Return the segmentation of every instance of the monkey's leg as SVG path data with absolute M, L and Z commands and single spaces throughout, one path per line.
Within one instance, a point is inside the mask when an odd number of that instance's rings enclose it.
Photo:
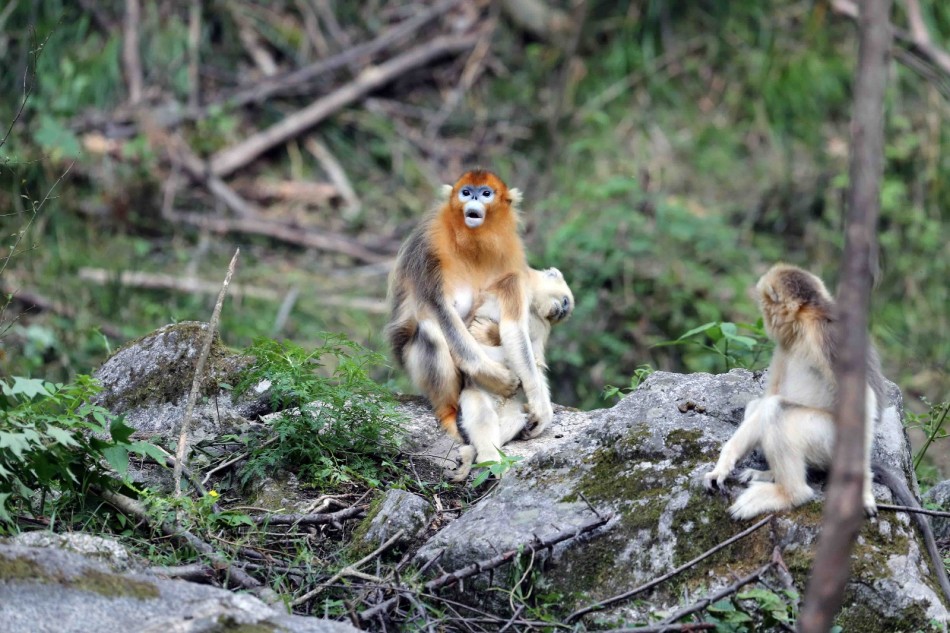
M 529 438 L 538 437 L 547 427 L 553 418 L 553 409 L 550 398 L 550 392 L 546 377 L 537 363 L 528 334 L 527 323 L 503 319 L 498 327 L 508 363 L 521 380 L 527 403 L 525 407 L 527 418 L 524 435 Z
M 525 427 L 527 420 L 523 410 L 524 400 L 520 393 L 515 396 L 506 400 L 498 407 L 498 413 L 500 428 L 500 437 L 502 446 L 506 444 L 521 434 Z
M 458 400 L 461 389 L 461 375 L 450 353 L 448 344 L 437 325 L 429 321 L 420 321 L 415 336 L 405 347 L 404 356 L 405 367 L 412 381 L 432 405 L 443 429 L 455 440 L 465 444 L 457 429 Z
M 761 412 L 764 402 L 775 399 L 776 403 L 768 406 L 777 406 L 777 396 L 752 400 L 747 404 L 743 421 L 732 436 L 723 447 L 715 468 L 704 476 L 704 484 L 706 488 L 722 487 L 726 479 L 735 467 L 736 463 L 749 454 L 760 443 L 761 433 Z
M 458 451 L 459 455 L 459 462 L 457 467 L 452 471 L 447 471 L 446 474 L 451 481 L 458 483 L 465 481 L 468 476 L 475 461 L 476 452 L 473 446 L 467 444 L 460 446 Z
M 498 450 L 502 443 L 498 417 L 495 411 L 496 400 L 480 388 L 472 386 L 466 386 L 462 391 L 459 402 L 458 428 L 460 433 L 469 445 L 474 448 L 477 462 L 496 462 L 501 460 Z
M 809 501 L 816 495 L 807 482 L 807 464 L 826 465 L 830 463 L 834 437 L 834 425 L 831 416 L 825 411 L 792 405 L 782 400 L 773 406 L 767 404 L 760 410 L 762 430 L 761 446 L 774 478 L 774 483 L 761 482 L 753 483 L 744 491 L 730 508 L 730 514 L 736 519 L 747 519 L 763 513 L 791 508 Z

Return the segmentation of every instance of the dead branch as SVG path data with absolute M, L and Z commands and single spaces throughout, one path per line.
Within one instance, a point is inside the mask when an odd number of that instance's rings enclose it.
M 78 274 L 79 279 L 99 284 L 119 283 L 124 286 L 152 289 L 172 290 L 180 292 L 199 294 L 214 294 L 220 290 L 220 284 L 200 279 L 189 277 L 179 277 L 174 275 L 136 271 L 123 271 L 118 273 L 100 268 L 83 267 L 79 269 Z M 230 290 L 231 295 L 235 297 L 247 297 L 275 301 L 280 300 L 282 294 L 275 289 L 235 284 Z
M 216 568 L 225 572 L 229 578 L 242 588 L 253 591 L 260 597 L 266 601 L 272 601 L 276 597 L 274 592 L 233 564 L 226 556 L 204 541 L 189 531 L 172 522 L 164 522 L 156 527 L 152 518 L 140 502 L 120 493 L 104 489 L 94 489 L 94 493 L 125 514 L 147 525 L 158 528 L 164 535 L 191 547 L 215 563 Z
M 238 28 L 238 34 L 246 52 L 260 71 L 266 77 L 271 77 L 277 74 L 278 67 L 271 54 L 262 43 L 259 35 L 252 27 L 250 21 L 241 11 L 241 6 L 237 3 L 231 2 L 226 4 Z
M 176 498 L 181 495 L 181 481 L 182 471 L 186 464 L 188 455 L 187 449 L 192 413 L 204 372 L 204 367 L 210 352 L 221 311 L 228 288 L 236 267 L 240 249 L 236 249 L 235 253 L 230 263 L 210 320 L 206 337 L 195 367 L 195 374 L 183 417 L 177 450 L 174 470 L 175 492 Z
M 891 0 L 864 0 L 859 21 L 860 42 L 854 89 L 849 196 L 842 273 L 836 300 L 839 322 L 835 337 L 839 353 L 835 363 L 838 396 L 835 408 L 836 440 L 820 536 L 798 626 L 801 633 L 823 633 L 828 630 L 841 605 L 850 569 L 850 555 L 863 519 L 862 484 L 864 478 L 868 335 L 868 309 L 872 272 L 877 263 L 876 226 L 880 208 L 880 182 L 883 170 L 884 120 L 884 96 L 887 78 L 887 66 L 892 40 L 889 18 Z
M 305 594 L 295 599 L 291 602 L 291 606 L 298 606 L 307 602 L 312 599 L 325 589 L 345 576 L 350 575 L 357 575 L 359 567 L 372 560 L 387 550 L 404 536 L 406 530 L 400 530 L 372 552 L 358 561 L 345 567 L 335 574 L 329 579 Z
M 717 625 L 713 623 L 706 623 L 700 622 L 698 623 L 672 624 L 666 624 L 642 627 L 623 629 L 612 629 L 607 631 L 607 633 L 677 633 L 689 633 L 695 631 L 714 630 Z
M 251 87 L 243 89 L 225 98 L 223 103 L 233 106 L 241 106 L 251 103 L 262 102 L 271 97 L 285 92 L 289 89 L 311 81 L 322 75 L 343 67 L 355 61 L 367 58 L 413 35 L 424 26 L 456 5 L 462 0 L 444 0 L 429 9 L 399 24 L 370 42 L 350 48 L 331 58 L 314 63 L 289 73 L 269 78 L 256 82 Z
M 205 584 L 210 582 L 214 575 L 214 569 L 204 564 L 197 563 L 193 564 L 183 565 L 169 567 L 159 566 L 150 567 L 148 571 L 153 574 L 169 578 L 176 578 Z
M 759 530 L 772 520 L 773 515 L 768 515 L 752 526 L 717 545 L 673 570 L 634 589 L 619 595 L 594 603 L 574 612 L 565 620 L 568 624 L 588 613 L 628 599 L 638 594 L 648 590 L 674 577 L 712 555 Z
M 217 176 L 225 176 L 246 165 L 268 150 L 300 134 L 336 112 L 396 78 L 437 58 L 470 49 L 477 42 L 478 34 L 463 36 L 442 36 L 398 56 L 378 66 L 367 67 L 355 79 L 328 95 L 317 100 L 309 106 L 287 117 L 278 123 L 213 156 L 210 162 L 211 172 Z
M 771 569 L 775 563 L 770 561 L 754 572 L 688 606 L 673 613 L 657 625 L 642 627 L 615 629 L 610 633 L 659 633 L 675 631 L 703 630 L 696 628 L 697 624 L 691 623 L 683 625 L 673 623 L 685 617 L 703 610 L 713 603 L 736 593 L 744 586 L 757 581 Z
M 335 184 L 292 180 L 272 181 L 260 179 L 253 181 L 243 180 L 234 182 L 234 188 L 246 197 L 261 201 L 274 199 L 300 201 L 317 206 L 325 206 L 335 198 L 342 197 L 342 193 Z
M 217 233 L 246 233 L 264 236 L 305 247 L 343 254 L 357 260 L 369 263 L 381 263 L 391 261 L 391 256 L 374 252 L 353 239 L 343 235 L 324 231 L 319 234 L 307 231 L 298 226 L 267 221 L 254 218 L 222 218 L 199 214 L 178 212 L 171 215 L 174 221 L 183 222 L 202 229 Z
M 581 535 L 592 531 L 606 524 L 613 516 L 608 514 L 589 521 L 576 528 L 559 532 L 549 537 L 541 539 L 536 537 L 522 548 L 509 550 L 490 559 L 476 562 L 452 572 L 448 572 L 425 583 L 422 588 L 423 591 L 432 592 L 458 583 L 465 579 L 496 568 L 513 561 L 522 553 L 533 554 L 548 549 L 561 542 L 576 538 Z M 367 621 L 392 609 L 398 602 L 401 594 L 397 593 L 394 597 L 363 611 L 358 614 L 361 621 Z M 402 587 L 402 590 L 411 593 L 415 593 Z
M 914 514 L 919 514 L 938 517 L 950 518 L 950 512 L 931 510 L 924 508 L 916 508 L 907 506 L 887 504 L 882 504 L 878 503 L 876 507 L 880 510 L 898 512 L 902 512 Z
M 139 47 L 139 28 L 141 21 L 141 8 L 138 0 L 126 0 L 123 28 L 122 59 L 126 77 L 130 105 L 137 105 L 142 99 L 144 82 Z
M 333 513 L 303 514 L 270 514 L 253 517 L 254 523 L 258 525 L 267 525 L 271 526 L 282 525 L 317 525 L 338 523 L 343 520 L 362 516 L 367 507 L 355 505 Z

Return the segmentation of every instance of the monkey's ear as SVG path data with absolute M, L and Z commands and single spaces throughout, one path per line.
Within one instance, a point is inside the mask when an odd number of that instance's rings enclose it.
M 512 207 L 519 207 L 521 203 L 523 198 L 523 194 L 519 189 L 515 188 L 508 189 L 509 198 L 509 202 Z
M 780 299 L 779 295 L 775 288 L 772 284 L 767 284 L 764 289 L 764 294 L 768 297 L 770 301 L 774 303 L 778 303 Z
M 441 196 L 444 200 L 450 198 L 453 189 L 453 185 L 449 184 L 441 184 L 440 189 Z

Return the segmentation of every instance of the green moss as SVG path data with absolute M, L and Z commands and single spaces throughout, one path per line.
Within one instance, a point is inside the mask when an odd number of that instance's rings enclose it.
M 842 609 L 835 621 L 846 632 L 852 631 L 864 633 L 911 633 L 920 631 L 945 630 L 941 627 L 932 627 L 923 607 L 916 603 L 906 608 L 895 617 L 887 618 L 883 617 L 879 611 L 872 609 L 856 600 L 852 591 L 848 591 L 845 596 Z
M 702 430 L 697 429 L 689 430 L 681 429 L 670 431 L 666 437 L 667 445 L 674 450 L 678 450 L 684 458 L 696 461 L 700 460 L 704 456 L 708 449 L 702 445 L 700 441 L 703 436 Z
M 354 561 L 358 560 L 370 552 L 377 546 L 364 540 L 370 528 L 372 522 L 379 512 L 382 504 L 383 499 L 383 495 L 376 495 L 371 502 L 367 509 L 366 515 L 352 532 L 347 550 L 348 557 Z
M 152 583 L 133 579 L 125 576 L 93 570 L 87 570 L 71 578 L 61 573 L 49 571 L 35 561 L 27 557 L 4 558 L 0 556 L 0 577 L 7 580 L 28 581 L 43 584 L 56 584 L 109 597 L 128 597 L 142 599 L 157 599 L 160 594 L 157 586 Z

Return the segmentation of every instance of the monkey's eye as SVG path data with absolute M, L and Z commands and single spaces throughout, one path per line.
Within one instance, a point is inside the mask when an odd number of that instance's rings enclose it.
M 471 198 L 473 195 L 473 191 L 469 188 L 465 187 L 467 188 L 463 188 L 460 192 L 460 198 L 465 199 Z
M 494 193 L 492 189 L 485 187 L 480 190 L 480 196 L 485 199 L 489 200 L 493 197 Z

